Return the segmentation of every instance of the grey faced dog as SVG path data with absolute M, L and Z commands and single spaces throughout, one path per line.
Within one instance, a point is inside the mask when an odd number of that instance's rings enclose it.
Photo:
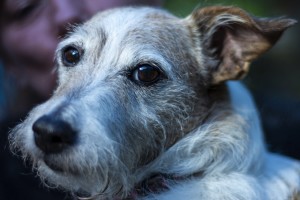
M 300 177 L 300 165 L 297 161 L 267 152 L 265 148 L 257 112 L 249 94 L 243 86 L 234 80 L 243 78 L 248 71 L 250 62 L 273 46 L 285 29 L 295 24 L 295 20 L 282 18 L 270 19 L 253 17 L 238 7 L 214 6 L 195 10 L 190 16 L 180 19 L 160 9 L 140 7 L 118 8 L 100 13 L 84 24 L 75 28 L 73 32 L 59 44 L 56 54 L 58 76 L 58 86 L 51 99 L 33 109 L 25 121 L 12 130 L 10 138 L 12 148 L 21 152 L 25 159 L 32 161 L 34 169 L 46 184 L 66 189 L 80 199 L 195 200 L 274 200 L 299 199 Z

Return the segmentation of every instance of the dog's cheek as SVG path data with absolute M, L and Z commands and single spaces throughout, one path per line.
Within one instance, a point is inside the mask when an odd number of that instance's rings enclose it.
M 126 132 L 126 137 L 124 138 L 127 143 L 126 147 L 131 149 L 134 154 L 129 156 L 134 156 L 137 161 L 137 166 L 142 166 L 147 164 L 152 161 L 167 148 L 174 144 L 175 142 L 185 134 L 189 125 L 187 125 L 187 118 L 196 106 L 189 106 L 188 101 L 194 101 L 194 95 L 191 88 L 178 87 L 178 85 L 173 85 L 169 82 L 163 85 L 143 88 L 139 88 L 139 92 L 134 92 L 135 96 L 134 100 L 125 112 L 128 113 L 126 119 L 127 123 L 126 126 L 128 129 Z M 128 155 L 128 151 L 125 151 L 124 155 Z
M 157 157 L 162 148 L 162 143 L 165 137 L 163 127 L 155 116 L 151 116 L 150 112 L 141 112 L 141 110 L 136 107 L 130 107 L 133 109 L 125 111 L 128 113 L 138 113 L 126 118 L 123 122 L 119 122 L 124 125 L 123 131 L 119 132 L 122 135 L 118 138 L 119 142 L 125 147 L 119 146 L 120 150 L 120 156 L 125 164 L 130 169 L 134 169 L 140 166 L 145 165 L 150 162 Z
M 110 91 L 110 95 L 106 95 L 102 100 L 101 112 L 106 113 L 110 113 L 103 116 L 101 123 L 105 126 L 105 133 L 114 141 L 116 155 L 129 170 L 133 170 L 140 166 L 148 163 L 157 157 L 163 146 L 162 144 L 165 138 L 163 125 L 161 124 L 161 120 L 157 116 L 151 105 L 147 105 L 144 97 L 138 87 L 128 85 L 125 89 L 118 86 L 116 86 Z

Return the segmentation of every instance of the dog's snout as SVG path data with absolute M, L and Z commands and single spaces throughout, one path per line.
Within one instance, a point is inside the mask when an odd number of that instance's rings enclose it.
M 53 154 L 62 152 L 65 149 L 71 146 L 76 143 L 77 134 L 76 130 L 66 121 L 60 118 L 54 117 L 50 115 L 44 115 L 35 121 L 32 127 L 32 128 L 34 132 L 34 139 L 36 144 L 44 153 L 49 154 Z

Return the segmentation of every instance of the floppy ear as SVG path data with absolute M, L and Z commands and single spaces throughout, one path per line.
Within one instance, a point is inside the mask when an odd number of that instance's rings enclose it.
M 212 79 L 211 84 L 218 84 L 227 80 L 242 79 L 248 71 L 250 62 L 272 47 L 280 37 L 284 30 L 296 23 L 296 21 L 292 19 L 278 18 L 273 19 L 252 17 L 248 13 L 241 9 L 236 7 L 220 6 L 213 6 L 200 9 L 193 12 L 188 18 L 188 20 L 192 20 L 192 27 L 200 38 L 202 51 L 206 60 L 204 60 L 204 65 L 207 65 L 209 73 L 211 73 Z

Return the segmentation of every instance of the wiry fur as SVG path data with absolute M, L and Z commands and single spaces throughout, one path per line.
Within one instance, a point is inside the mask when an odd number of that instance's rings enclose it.
M 30 159 L 42 180 L 52 185 L 64 188 L 70 191 L 85 193 L 96 199 L 120 199 L 128 197 L 136 185 L 152 175 L 160 173 L 173 175 L 184 178 L 165 180 L 169 190 L 134 197 L 138 199 L 149 199 L 232 200 L 280 200 L 291 199 L 299 193 L 300 183 L 299 175 L 300 169 L 299 163 L 290 159 L 266 152 L 257 112 L 249 94 L 242 85 L 232 82 L 224 83 L 226 76 L 233 73 L 222 73 L 219 77 L 220 66 L 228 67 L 226 72 L 233 69 L 218 55 L 221 51 L 211 37 L 224 25 L 232 29 L 231 25 L 253 23 L 250 17 L 239 10 L 212 17 L 216 12 L 209 11 L 212 26 L 203 27 L 209 20 L 197 17 L 197 13 L 185 19 L 179 19 L 162 10 L 147 8 L 123 8 L 106 11 L 97 15 L 85 24 L 76 28 L 58 47 L 56 60 L 58 64 L 59 84 L 52 98 L 32 110 L 27 119 L 13 130 L 10 137 L 12 147 L 21 151 L 24 157 Z M 58 154 L 46 154 L 38 148 L 34 141 L 33 124 L 41 116 L 55 114 L 73 126 L 79 134 L 75 145 Z M 163 72 L 165 77 L 152 85 L 146 86 L 137 83 L 128 76 L 138 65 L 144 63 L 152 64 L 159 67 Z M 67 45 L 76 46 L 83 50 L 80 62 L 72 67 L 63 66 L 60 54 Z M 231 45 L 231 32 L 227 32 L 228 39 L 219 46 Z M 266 50 L 265 46 L 272 46 L 265 43 L 261 47 L 261 52 Z M 238 50 L 248 47 L 241 44 Z M 249 62 L 252 58 L 244 61 Z

